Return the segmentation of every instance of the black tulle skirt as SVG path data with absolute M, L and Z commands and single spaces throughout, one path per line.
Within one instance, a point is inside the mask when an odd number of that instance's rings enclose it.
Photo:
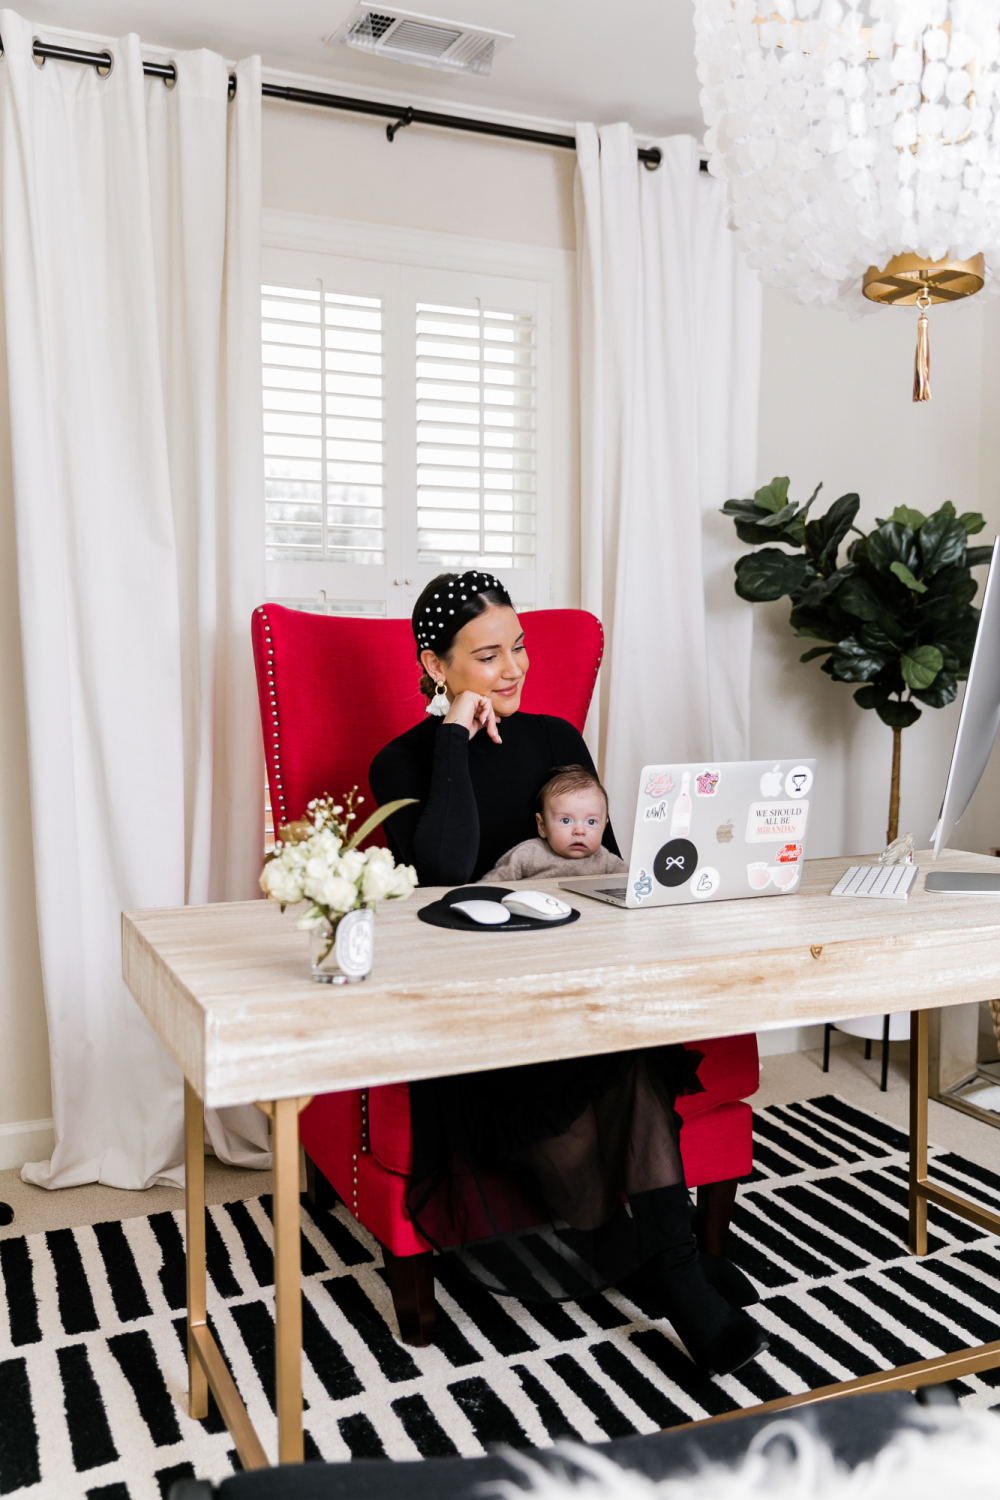
M 407 1207 L 419 1231 L 436 1248 L 458 1259 L 468 1273 L 491 1290 L 529 1300 L 577 1300 L 623 1280 L 666 1247 L 656 1213 L 648 1211 L 657 1191 L 684 1183 L 679 1146 L 681 1119 L 674 1107 L 677 1096 L 703 1091 L 696 1072 L 703 1054 L 676 1045 L 420 1081 L 409 1085 L 414 1155 Z M 646 1211 L 634 1214 L 629 1200 L 641 1194 Z

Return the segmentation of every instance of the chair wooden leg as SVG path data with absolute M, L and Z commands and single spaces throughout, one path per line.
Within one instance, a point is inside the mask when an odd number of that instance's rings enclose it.
M 829 1072 L 830 1054 L 830 1040 L 833 1027 L 833 1023 L 825 1023 L 824 1034 L 823 1059 L 822 1070 L 825 1074 Z
M 397 1256 L 382 1246 L 385 1273 L 392 1299 L 402 1343 L 423 1348 L 434 1343 L 436 1310 L 433 1252 L 428 1252 L 407 1256 Z
M 723 1255 L 737 1192 L 738 1179 L 734 1178 L 699 1186 L 697 1190 L 697 1204 L 695 1216 L 695 1232 L 700 1250 L 709 1255 Z
M 887 1092 L 887 1085 L 889 1061 L 889 1043 L 890 1015 L 887 1014 L 884 1018 L 883 1026 L 880 1092 Z
M 304 1152 L 306 1180 L 306 1198 L 313 1212 L 332 1211 L 339 1200 L 336 1190 L 308 1154 Z

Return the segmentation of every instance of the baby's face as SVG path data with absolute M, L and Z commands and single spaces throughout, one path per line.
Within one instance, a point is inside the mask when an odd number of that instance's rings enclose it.
M 596 852 L 600 846 L 607 819 L 604 798 L 597 788 L 585 788 L 579 790 L 551 796 L 546 801 L 543 814 L 536 814 L 540 837 L 545 839 L 555 854 L 572 859 L 583 858 Z

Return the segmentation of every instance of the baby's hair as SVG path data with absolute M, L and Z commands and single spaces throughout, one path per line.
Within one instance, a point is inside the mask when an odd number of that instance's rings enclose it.
M 539 791 L 536 800 L 536 812 L 544 816 L 545 804 L 551 797 L 573 792 L 596 788 L 604 798 L 606 814 L 608 813 L 608 799 L 606 791 L 596 774 L 581 765 L 569 765 L 556 768 L 550 778 Z

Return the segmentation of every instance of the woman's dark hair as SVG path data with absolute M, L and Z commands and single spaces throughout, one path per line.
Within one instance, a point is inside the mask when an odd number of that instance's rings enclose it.
M 509 594 L 500 581 L 493 575 L 478 571 L 471 571 L 460 574 L 450 573 L 439 575 L 428 584 L 416 602 L 411 619 L 418 662 L 422 651 L 430 649 L 440 658 L 447 660 L 457 635 L 465 625 L 482 614 L 491 606 L 513 607 Z M 420 690 L 428 699 L 434 695 L 435 682 L 425 671 L 420 680 Z

